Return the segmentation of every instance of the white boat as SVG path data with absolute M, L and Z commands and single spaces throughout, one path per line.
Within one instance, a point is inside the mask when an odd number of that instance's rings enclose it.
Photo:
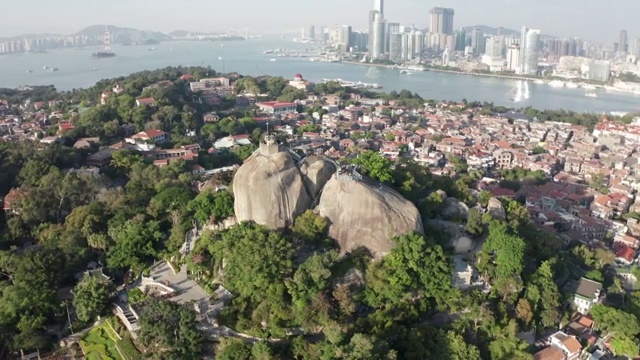
M 589 92 L 585 93 L 586 98 L 587 97 L 596 98 L 599 96 L 594 92 Z
M 565 85 L 565 83 L 561 81 L 557 80 L 554 80 L 548 83 L 548 85 L 552 87 L 564 87 Z
M 271 62 L 275 62 L 278 60 L 274 58 L 271 58 L 270 60 Z
M 411 66 L 407 68 L 409 70 L 421 72 L 424 72 L 425 70 L 425 68 L 420 66 Z
M 33 71 L 32 70 L 28 70 L 25 72 L 29 73 L 33 73 Z
M 595 90 L 597 89 L 596 86 L 589 84 L 581 83 L 583 84 L 580 84 L 582 88 L 584 88 L 586 90 Z
M 545 81 L 543 80 L 535 80 L 534 83 L 539 84 L 545 84 Z
M 568 88 L 570 88 L 574 89 L 579 88 L 579 85 L 577 83 L 571 82 L 567 82 L 565 86 Z
M 407 70 L 403 69 L 404 70 L 400 70 L 400 74 L 404 74 L 408 75 L 412 74 Z

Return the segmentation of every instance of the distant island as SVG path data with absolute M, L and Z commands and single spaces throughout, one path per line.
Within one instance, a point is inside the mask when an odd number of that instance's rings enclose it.
M 130 46 L 143 45 L 155 45 L 164 41 L 188 40 L 193 41 L 233 41 L 244 40 L 245 36 L 227 33 L 207 33 L 178 30 L 167 34 L 157 31 L 141 30 L 123 27 L 99 25 L 93 25 L 72 34 L 26 34 L 10 37 L 0 38 L 0 54 L 20 53 L 29 52 L 35 53 L 60 48 L 69 48 L 89 46 L 99 46 L 105 44 L 105 36 L 107 32 L 112 44 L 118 44 Z

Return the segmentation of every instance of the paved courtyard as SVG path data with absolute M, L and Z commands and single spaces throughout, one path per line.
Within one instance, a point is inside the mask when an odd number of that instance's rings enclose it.
M 151 268 L 150 276 L 156 281 L 166 285 L 176 290 L 176 295 L 170 298 L 170 300 L 180 303 L 185 303 L 193 301 L 199 302 L 208 299 L 209 296 L 202 287 L 201 287 L 194 281 L 188 278 L 187 274 L 186 265 L 183 265 L 178 273 L 175 273 L 167 262 L 162 262 Z

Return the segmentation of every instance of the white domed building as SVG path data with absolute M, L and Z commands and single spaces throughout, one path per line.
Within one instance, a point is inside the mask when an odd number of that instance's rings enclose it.
M 289 86 L 291 86 L 299 90 L 302 90 L 307 91 L 311 90 L 315 87 L 315 83 L 305 80 L 301 74 L 296 74 L 293 80 L 289 81 Z

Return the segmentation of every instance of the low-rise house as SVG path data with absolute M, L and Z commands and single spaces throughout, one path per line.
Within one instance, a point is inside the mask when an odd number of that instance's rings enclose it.
M 536 360 L 566 360 L 566 357 L 564 353 L 560 348 L 553 346 L 549 346 L 535 353 L 533 359 Z
M 139 143 L 156 144 L 161 143 L 166 141 L 167 137 L 165 132 L 160 130 L 151 129 L 135 134 L 130 137 L 125 139 L 125 141 L 131 144 L 141 144 Z
M 3 210 L 5 211 L 5 214 L 18 214 L 19 210 L 16 204 L 17 200 L 24 194 L 21 190 L 16 188 L 12 188 L 2 199 Z
M 136 106 L 140 107 L 143 106 L 154 106 L 155 104 L 155 99 L 153 98 L 138 98 L 140 99 L 136 99 Z
M 218 139 L 214 144 L 214 148 L 219 149 L 226 149 L 231 148 L 237 146 L 244 146 L 252 144 L 249 136 L 250 135 L 232 135 L 222 138 Z
M 90 148 L 92 144 L 96 144 L 100 142 L 98 137 L 88 137 L 86 138 L 81 138 L 76 141 L 73 146 L 74 148 L 79 149 L 83 149 Z
M 218 121 L 220 119 L 218 115 L 214 113 L 209 113 L 205 115 L 204 115 L 203 119 L 205 123 L 214 123 Z
M 566 360 L 576 360 L 580 358 L 583 349 L 581 344 L 575 337 L 568 335 L 561 331 L 559 331 L 549 337 L 550 346 L 558 348 L 564 353 Z
M 617 248 L 615 255 L 616 257 L 615 261 L 619 264 L 627 266 L 631 265 L 634 262 L 635 258 L 635 250 L 627 246 L 623 245 L 622 245 Z
M 602 284 L 598 282 L 584 278 L 581 278 L 578 282 L 574 293 L 573 304 L 579 313 L 587 314 L 593 305 L 597 304 L 599 302 L 602 288 Z

